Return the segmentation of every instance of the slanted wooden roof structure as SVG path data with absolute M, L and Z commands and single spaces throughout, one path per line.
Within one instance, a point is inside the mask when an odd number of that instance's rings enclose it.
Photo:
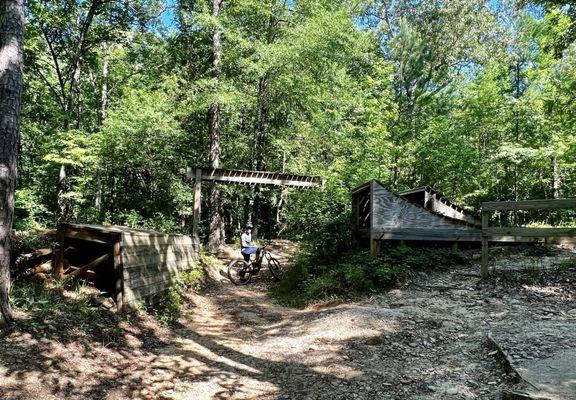
M 192 237 L 183 235 L 173 235 L 118 226 L 78 225 L 66 224 L 58 227 L 57 233 L 59 244 L 55 266 L 55 275 L 59 278 L 75 276 L 88 282 L 103 291 L 110 293 L 115 298 L 118 311 L 133 309 L 141 302 L 150 302 L 170 287 L 178 274 L 193 267 L 198 258 L 199 244 Z
M 430 211 L 453 219 L 462 221 L 474 225 L 481 227 L 481 221 L 474 214 L 469 212 L 447 199 L 443 194 L 429 186 L 424 186 L 399 192 L 398 195 L 417 204 Z

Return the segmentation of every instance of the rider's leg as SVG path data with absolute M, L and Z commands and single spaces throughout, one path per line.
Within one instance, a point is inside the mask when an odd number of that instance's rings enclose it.
M 250 262 L 250 256 L 251 254 L 255 254 L 257 251 L 258 250 L 254 247 L 244 247 L 241 252 L 246 262 Z

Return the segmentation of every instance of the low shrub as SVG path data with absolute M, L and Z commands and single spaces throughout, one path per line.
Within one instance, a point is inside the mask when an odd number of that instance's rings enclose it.
M 337 261 L 331 262 L 326 260 L 324 256 L 304 255 L 298 258 L 292 268 L 288 270 L 285 277 L 274 290 L 274 294 L 282 304 L 298 307 L 304 306 L 313 301 L 339 297 L 352 298 L 381 291 L 388 288 L 402 286 L 420 270 L 435 267 L 463 264 L 468 261 L 461 252 L 448 249 L 410 248 L 402 245 L 384 252 L 378 257 L 373 257 L 366 251 L 350 251 L 343 254 Z
M 539 257 L 552 255 L 554 252 L 553 248 L 546 246 L 539 245 L 535 245 L 533 246 L 529 246 L 525 251 L 525 255 Z
M 154 313 L 161 324 L 167 325 L 174 321 L 180 314 L 184 303 L 184 297 L 187 290 L 190 289 L 197 291 L 201 289 L 204 281 L 204 271 L 201 265 L 198 263 L 195 267 L 178 275 L 173 283 L 157 306 L 154 309 Z

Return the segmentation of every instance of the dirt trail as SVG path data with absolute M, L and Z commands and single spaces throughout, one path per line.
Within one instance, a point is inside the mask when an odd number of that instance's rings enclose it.
M 362 301 L 297 310 L 276 305 L 267 295 L 268 277 L 265 273 L 247 287 L 236 287 L 223 282 L 202 295 L 190 293 L 185 311 L 172 328 L 161 327 L 151 318 L 144 315 L 116 326 L 123 340 L 112 343 L 96 342 L 91 334 L 69 328 L 65 333 L 44 329 L 32 333 L 15 330 L 6 337 L 0 337 L 0 398 L 5 399 L 248 399 L 496 399 L 503 388 L 513 385 L 503 377 L 502 370 L 484 344 L 486 331 L 517 331 L 536 322 L 567 326 L 576 319 L 573 282 L 552 282 L 544 286 L 512 285 L 497 280 L 482 285 L 469 267 L 435 272 L 420 276 L 409 288 L 389 292 Z M 571 346 L 575 341 L 565 340 L 561 346 Z M 540 357 L 538 352 L 518 356 Z M 548 352 L 552 349 L 542 349 L 542 357 Z

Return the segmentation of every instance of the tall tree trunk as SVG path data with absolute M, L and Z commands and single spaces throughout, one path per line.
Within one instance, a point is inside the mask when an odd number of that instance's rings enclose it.
M 71 83 L 64 103 L 66 116 L 63 129 L 68 130 L 74 118 L 74 125 L 77 130 L 81 125 L 81 106 L 80 101 L 81 65 L 82 57 L 85 51 L 87 35 L 100 6 L 103 4 L 102 0 L 92 0 L 85 19 L 80 30 L 77 42 L 74 51 L 74 55 L 67 72 L 67 80 Z M 69 220 L 72 214 L 73 206 L 71 200 L 67 195 L 70 189 L 70 184 L 67 176 L 68 172 L 65 164 L 61 164 L 59 176 L 58 209 L 57 221 L 62 222 Z M 55 65 L 59 65 L 55 54 L 53 56 Z
M 515 86 L 514 91 L 514 97 L 516 100 L 514 107 L 514 140 L 516 145 L 520 144 L 519 143 L 520 131 L 520 99 L 522 94 L 521 85 L 521 78 L 522 80 L 521 72 L 522 66 L 521 61 L 517 61 L 514 66 L 514 82 Z M 518 178 L 519 176 L 518 165 L 515 161 L 514 164 L 513 189 L 514 198 L 514 202 L 519 200 L 519 195 Z M 515 223 L 517 223 L 517 212 L 513 211 Z
M 100 106 L 98 114 L 98 125 L 102 126 L 106 117 L 108 105 L 108 100 L 109 64 L 110 57 L 109 52 L 109 46 L 105 43 L 103 46 L 103 52 L 102 79 L 100 91 Z M 100 213 L 102 205 L 102 181 L 99 175 L 96 179 L 96 193 L 94 205 L 97 211 Z
M 0 325 L 5 325 L 13 319 L 9 304 L 10 280 L 10 235 L 13 220 L 15 183 L 17 175 L 17 164 L 19 144 L 20 117 L 21 105 L 23 56 L 24 22 L 23 0 L 0 0 L 0 137 L 2 141 L 2 147 L 0 147 Z
M 109 70 L 109 62 L 110 60 L 109 47 L 106 43 L 103 46 L 103 52 L 102 77 L 100 99 L 100 107 L 98 115 L 98 121 L 100 126 L 102 126 L 106 116 L 108 105 L 108 92 Z
M 209 237 L 208 250 L 214 252 L 218 250 L 225 236 L 221 211 L 221 192 L 215 184 L 211 189 L 209 201 L 210 206 L 209 215 Z M 219 102 L 215 99 L 210 108 L 210 135 L 211 139 L 209 156 L 211 168 L 219 168 L 220 163 L 221 149 L 220 141 L 221 137 L 220 117 L 221 109 Z M 221 74 L 221 55 L 222 51 L 221 36 L 221 29 L 217 24 L 213 30 L 212 42 L 213 48 L 212 76 L 217 83 Z M 222 0 L 213 0 L 212 16 L 217 20 L 221 10 Z

